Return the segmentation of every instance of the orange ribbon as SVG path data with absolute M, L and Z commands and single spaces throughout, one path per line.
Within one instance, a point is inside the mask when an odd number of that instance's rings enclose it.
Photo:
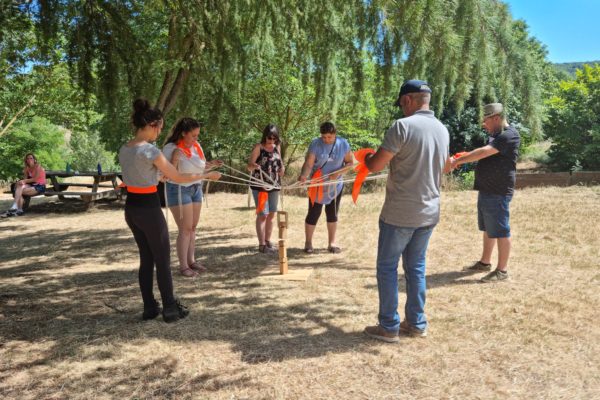
M 354 203 L 356 204 L 360 191 L 365 180 L 370 171 L 365 164 L 365 159 L 367 154 L 374 154 L 375 152 L 373 149 L 367 148 L 365 149 L 361 149 L 354 152 L 354 156 L 358 163 L 355 169 L 357 174 L 353 185 L 352 192 L 352 198 Z
M 187 147 L 185 144 L 183 139 L 180 139 L 177 143 L 177 147 L 182 151 L 187 158 L 191 158 L 192 154 L 191 147 Z M 205 160 L 205 157 L 203 151 L 201 147 L 197 141 L 194 141 L 192 145 L 196 150 L 197 153 L 202 160 Z
M 316 200 L 322 201 L 323 195 L 323 185 L 318 185 L 320 186 L 308 187 L 308 196 L 312 206 Z M 312 176 L 310 183 L 313 184 L 321 183 L 320 180 L 316 182 L 314 181 L 322 176 L 322 171 L 319 167 Z
M 268 192 L 259 191 L 258 195 L 258 199 L 257 203 L 256 212 L 257 215 L 261 213 L 263 211 L 268 200 Z
M 459 152 L 455 154 L 452 157 L 453 159 L 457 159 L 468 153 L 469 152 Z

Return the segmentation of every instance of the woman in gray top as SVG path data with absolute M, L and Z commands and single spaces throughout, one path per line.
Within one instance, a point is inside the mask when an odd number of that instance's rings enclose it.
M 159 109 L 151 107 L 146 99 L 136 99 L 133 104 L 132 122 L 136 130 L 134 138 L 122 146 L 119 153 L 119 160 L 128 194 L 125 207 L 125 219 L 132 232 L 139 249 L 140 259 L 139 282 L 144 304 L 143 320 L 154 319 L 162 310 L 153 295 L 153 273 L 155 264 L 157 272 L 157 281 L 163 305 L 162 315 L 165 322 L 173 322 L 186 317 L 189 313 L 186 307 L 174 297 L 170 265 L 170 243 L 165 219 L 160 207 L 160 202 L 157 191 L 158 171 L 173 181 L 184 183 L 204 179 L 215 180 L 220 178 L 220 174 L 214 171 L 204 174 L 182 175 L 168 162 L 159 149 L 153 145 L 163 126 L 163 116 Z

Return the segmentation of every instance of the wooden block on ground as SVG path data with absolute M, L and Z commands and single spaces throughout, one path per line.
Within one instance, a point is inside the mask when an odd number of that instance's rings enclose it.
M 259 279 L 285 280 L 292 281 L 307 281 L 313 271 L 312 267 L 297 268 L 293 268 L 289 269 L 287 274 L 280 275 L 279 266 L 275 267 L 270 267 L 261 272 Z

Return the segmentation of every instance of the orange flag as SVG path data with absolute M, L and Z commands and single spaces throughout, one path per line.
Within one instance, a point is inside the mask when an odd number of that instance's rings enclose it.
M 321 201 L 323 197 L 323 187 L 321 186 L 315 186 L 313 187 L 309 187 L 308 190 L 308 196 L 311 202 L 311 206 L 312 204 L 313 206 L 316 200 Z M 322 176 L 322 172 L 320 168 L 316 170 L 311 179 L 311 184 L 321 183 L 319 182 L 321 181 L 315 182 L 314 181 L 314 180 L 321 177 Z
M 256 209 L 256 214 L 260 213 L 264 210 L 266 202 L 268 201 L 268 192 L 260 191 L 258 194 L 258 203 Z
M 367 154 L 372 154 L 376 152 L 373 149 L 367 148 L 365 149 L 361 149 L 354 152 L 354 158 L 358 161 L 358 165 L 354 168 L 357 174 L 353 185 L 352 194 L 352 198 L 354 203 L 356 204 L 360 191 L 365 180 L 370 171 L 368 169 L 365 164 L 365 159 Z

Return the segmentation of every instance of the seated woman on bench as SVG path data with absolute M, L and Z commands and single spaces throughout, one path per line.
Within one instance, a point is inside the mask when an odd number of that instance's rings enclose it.
M 46 187 L 46 174 L 44 169 L 38 162 L 34 154 L 29 152 L 24 159 L 24 166 L 23 173 L 24 179 L 17 181 L 15 187 L 14 202 L 7 214 L 10 216 L 19 216 L 23 215 L 23 205 L 24 201 L 23 196 L 34 196 L 45 193 Z

